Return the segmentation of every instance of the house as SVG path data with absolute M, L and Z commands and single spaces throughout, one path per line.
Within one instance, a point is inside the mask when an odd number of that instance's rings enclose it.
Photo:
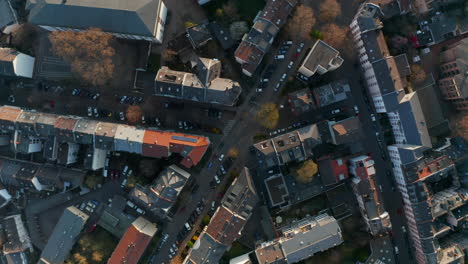
M 329 156 L 318 158 L 317 163 L 320 177 L 324 185 L 327 186 L 333 185 L 348 178 L 349 177 L 348 173 L 347 158 L 333 158 Z
M 338 82 L 333 82 L 323 86 L 316 88 L 311 89 L 315 99 L 315 104 L 319 107 L 323 107 L 339 102 L 346 100 L 351 90 L 349 84 L 345 81 L 336 81 Z
M 316 123 L 275 137 L 270 139 L 259 142 L 253 145 L 257 158 L 261 160 L 262 166 L 268 168 L 277 165 L 283 165 L 286 163 L 293 161 L 299 162 L 305 160 L 313 155 L 312 148 L 321 143 L 322 141 Z
M 74 0 L 63 1 L 59 0 L 28 0 L 25 8 L 29 11 L 28 22 L 49 31 L 84 30 L 91 28 L 99 28 L 106 32 L 110 33 L 119 38 L 151 41 L 157 43 L 162 43 L 164 30 L 168 11 L 167 8 L 162 0 L 137 0 L 129 2 L 113 1 L 108 0 L 104 1 L 96 1 Z
M 218 23 L 216 22 L 210 22 L 208 26 L 212 34 L 217 40 L 220 44 L 223 49 L 223 50 L 227 50 L 231 48 L 234 44 L 235 43 L 231 35 L 230 30 L 225 28 Z
M 110 257 L 107 262 L 109 264 L 119 264 L 123 263 L 130 264 L 137 264 L 147 247 L 150 243 L 153 237 L 157 233 L 157 228 L 155 224 L 150 222 L 141 216 L 137 218 L 127 230 Z
M 317 40 L 308 53 L 306 57 L 301 64 L 298 71 L 303 75 L 307 77 L 313 76 L 316 72 L 321 75 L 334 70 L 340 67 L 344 60 L 338 55 L 340 55 L 338 51 L 323 41 L 321 40 Z
M 328 138 L 329 138 L 329 142 L 336 145 L 345 144 L 350 144 L 354 143 L 358 141 L 362 138 L 363 134 L 362 127 L 361 129 L 361 124 L 358 117 L 354 116 L 338 121 L 327 121 L 328 127 L 327 135 L 321 135 Z
M 0 209 L 6 206 L 10 202 L 12 197 L 9 193 L 7 189 L 0 183 Z
M 457 43 L 442 53 L 441 57 L 444 62 L 440 65 L 441 77 L 438 81 L 439 87 L 445 100 L 449 101 L 454 105 L 457 110 L 468 110 L 468 39 L 466 38 Z
M 455 18 L 447 15 L 443 13 L 438 12 L 429 19 L 431 20 L 426 23 L 421 24 L 421 30 L 416 32 L 416 36 L 418 39 L 419 45 L 424 46 L 430 46 L 435 45 L 444 41 L 452 38 L 458 35 L 457 26 L 457 22 Z
M 35 58 L 25 54 L 19 52 L 13 49 L 9 48 L 0 48 L 0 76 L 7 77 L 16 77 L 31 78 L 33 77 L 34 67 Z M 2 0 L 0 2 L 5 1 L 9 1 L 7 0 Z
M 284 178 L 282 174 L 278 173 L 270 176 L 263 180 L 268 194 L 269 203 L 272 208 L 279 207 L 279 208 L 289 206 L 290 201 L 289 192 Z
M 288 94 L 288 101 L 290 105 L 291 111 L 294 115 L 299 115 L 306 112 L 310 111 L 315 108 L 314 100 L 313 99 L 312 94 L 309 88 L 305 88 Z
M 171 70 L 166 67 L 162 67 L 158 72 L 156 76 L 154 90 L 156 95 L 194 101 L 204 103 L 209 103 L 220 104 L 230 106 L 234 106 L 238 99 L 242 90 L 239 83 L 232 80 L 220 77 L 221 73 L 221 62 L 216 59 L 212 59 L 197 57 L 194 68 L 194 73 L 183 72 Z
M 9 34 L 16 30 L 19 26 L 19 22 L 16 10 L 14 9 L 10 0 L 0 0 L 0 31 L 5 34 Z
M 60 159 L 61 164 L 70 164 L 74 162 L 80 145 L 84 145 L 93 147 L 92 154 L 92 160 L 89 167 L 93 169 L 101 168 L 107 151 L 124 151 L 155 158 L 168 157 L 173 153 L 178 153 L 183 157 L 181 164 L 186 167 L 195 166 L 201 159 L 210 145 L 210 141 L 207 137 L 157 130 L 144 129 L 114 123 L 93 121 L 88 119 L 57 115 L 31 111 L 11 106 L 0 106 L 0 141 L 5 145 L 10 144 L 9 139 L 13 139 L 11 146 L 19 153 L 33 153 L 42 151 L 45 158 L 49 160 L 55 160 Z
M 296 263 L 311 257 L 317 253 L 322 252 L 330 248 L 340 245 L 343 241 L 341 229 L 335 218 L 326 214 L 315 216 L 311 216 L 298 220 L 287 226 L 281 229 L 281 235 L 276 239 L 262 243 L 256 248 L 255 253 L 258 262 L 264 264 L 283 264 Z
M 0 220 L 4 234 L 4 239 L 2 249 L 3 255 L 7 261 L 6 263 L 11 264 L 28 264 L 28 253 L 33 253 L 33 248 L 26 228 L 25 227 L 20 214 L 5 216 L 1 221 Z
M 242 40 L 234 54 L 236 60 L 241 66 L 243 74 L 251 77 L 262 61 L 264 56 L 269 50 L 276 36 L 281 28 L 286 22 L 288 17 L 297 3 L 297 0 L 268 0 L 263 10 L 258 13 L 253 22 L 253 26 L 249 32 L 243 36 Z
M 89 216 L 73 206 L 66 208 L 55 226 L 53 231 L 48 240 L 41 254 L 38 264 L 61 264 L 66 260 L 73 246 L 87 221 Z
M 374 160 L 365 154 L 349 159 L 349 170 L 353 177 L 351 184 L 353 191 L 357 199 L 361 214 L 367 226 L 368 230 L 374 237 L 387 232 L 391 229 L 390 215 L 385 210 L 379 194 L 382 190 L 381 187 L 377 187 L 374 177 L 376 175 L 376 171 L 374 167 Z
M 231 246 L 234 241 L 241 237 L 243 228 L 252 214 L 254 208 L 258 201 L 258 195 L 256 191 L 248 168 L 243 168 L 239 176 L 234 180 L 221 201 L 221 205 L 218 207 L 210 221 L 201 234 L 195 244 L 190 250 L 183 263 L 188 264 L 218 263 L 226 250 Z
M 138 185 L 132 189 L 129 195 L 130 199 L 140 206 L 147 212 L 156 216 L 162 219 L 166 218 L 169 212 L 175 204 L 180 193 L 185 186 L 191 175 L 187 172 L 175 165 L 171 165 L 162 172 L 158 176 L 153 183 L 145 187 Z
M 127 199 L 120 195 L 114 195 L 110 204 L 105 208 L 98 221 L 97 224 L 113 235 L 118 238 L 122 238 L 127 230 L 132 224 L 136 218 L 132 215 L 126 214 L 124 211 L 127 206 Z
M 209 42 L 208 41 L 212 40 L 212 36 L 208 26 L 208 23 L 201 23 L 203 24 L 198 24 L 191 27 L 188 27 L 186 30 L 187 37 L 192 45 L 193 49 L 198 49 L 207 44 Z

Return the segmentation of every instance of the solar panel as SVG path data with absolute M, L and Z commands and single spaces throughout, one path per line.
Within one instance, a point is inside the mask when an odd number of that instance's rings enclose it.
M 198 139 L 194 138 L 190 138 L 181 136 L 177 136 L 175 135 L 170 137 L 172 138 L 172 139 L 184 141 L 195 143 L 197 143 Z

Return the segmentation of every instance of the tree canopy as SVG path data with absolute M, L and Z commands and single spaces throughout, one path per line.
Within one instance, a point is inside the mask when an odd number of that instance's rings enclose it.
M 303 183 L 310 183 L 314 178 L 318 171 L 318 167 L 316 163 L 312 160 L 308 160 L 303 162 L 295 172 L 295 178 L 298 182 Z
M 319 19 L 323 22 L 330 22 L 334 20 L 337 17 L 341 15 L 341 7 L 337 0 L 326 0 L 321 4 L 320 8 L 320 12 Z
M 126 111 L 126 117 L 129 123 L 134 124 L 138 123 L 140 122 L 143 115 L 143 111 L 141 107 L 137 105 L 129 105 Z
M 256 118 L 259 123 L 264 127 L 270 129 L 274 129 L 278 125 L 279 119 L 279 111 L 277 105 L 273 103 L 266 103 L 261 106 L 261 107 L 257 114 Z
M 85 82 L 97 86 L 101 86 L 107 83 L 113 76 L 115 69 L 115 65 L 113 59 L 115 54 L 115 50 L 112 45 L 114 39 L 112 35 L 104 32 L 100 29 L 92 28 L 81 32 L 67 31 L 55 31 L 49 34 L 49 38 L 52 44 L 52 51 L 62 58 L 66 62 L 70 63 L 72 71 L 77 75 Z
M 289 19 L 286 25 L 286 30 L 290 35 L 294 39 L 308 39 L 311 31 L 316 22 L 316 18 L 313 9 L 307 6 L 303 5 L 299 5 L 295 10 L 293 14 L 291 19 Z

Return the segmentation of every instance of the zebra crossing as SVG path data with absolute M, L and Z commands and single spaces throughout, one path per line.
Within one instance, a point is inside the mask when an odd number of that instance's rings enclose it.
M 233 127 L 235 122 L 235 120 L 229 120 L 226 125 L 223 129 L 223 131 L 222 131 L 224 135 L 228 134 Z

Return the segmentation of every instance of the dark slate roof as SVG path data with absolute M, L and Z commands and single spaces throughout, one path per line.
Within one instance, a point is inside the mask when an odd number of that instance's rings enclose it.
M 186 259 L 186 264 L 210 264 L 219 263 L 221 258 L 228 247 L 222 244 L 217 242 L 210 236 L 207 233 L 203 232 L 189 253 Z
M 216 22 L 212 22 L 209 24 L 209 28 L 220 44 L 224 50 L 226 50 L 230 48 L 234 45 L 234 42 L 230 33 L 230 30 L 223 27 L 217 23 Z
M 13 62 L 16 57 L 18 54 L 18 52 L 12 49 L 8 48 L 0 48 L 0 75 L 9 76 L 15 76 L 14 68 L 13 66 Z
M 161 0 L 135 0 L 131 1 L 123 0 L 101 0 L 97 1 L 77 0 L 69 0 L 65 1 L 59 0 L 28 0 L 26 7 L 30 12 L 28 19 L 29 22 L 38 25 L 42 25 L 86 29 L 92 27 L 100 28 L 104 31 L 118 33 L 154 37 L 154 33 L 158 18 L 158 11 Z
M 9 25 L 13 24 L 18 23 L 18 19 L 16 13 L 11 4 L 10 0 L 0 0 L 0 29 Z
M 193 48 L 199 48 L 206 44 L 209 40 L 213 40 L 212 39 L 211 33 L 208 28 L 208 24 L 204 23 L 205 24 L 199 24 L 192 27 L 190 27 L 186 29 L 187 35 L 192 44 Z

